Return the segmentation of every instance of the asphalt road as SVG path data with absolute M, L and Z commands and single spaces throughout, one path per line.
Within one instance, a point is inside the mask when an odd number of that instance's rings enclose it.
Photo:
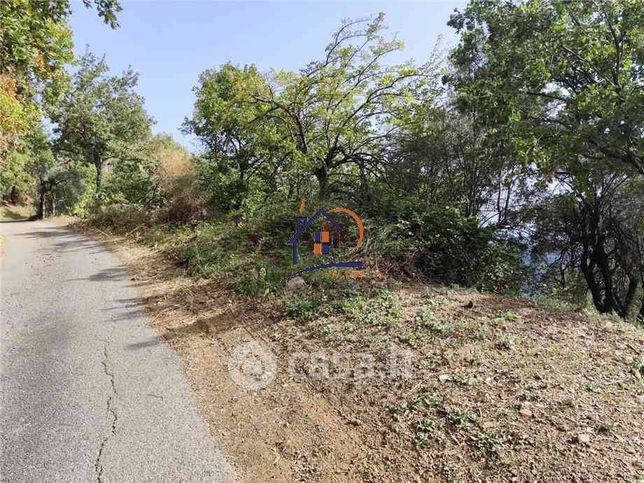
M 137 296 L 130 284 L 130 278 L 115 258 L 96 243 L 69 230 L 41 222 L 4 222 L 0 223 L 0 233 L 4 238 L 4 254 L 0 255 L 0 482 L 50 482 L 229 481 L 233 479 L 232 471 L 211 439 L 206 424 L 198 414 L 194 398 L 182 372 L 176 354 L 146 326 L 146 317 L 137 304 Z

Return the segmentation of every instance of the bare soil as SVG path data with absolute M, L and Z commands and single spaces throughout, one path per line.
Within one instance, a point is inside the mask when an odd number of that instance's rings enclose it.
M 240 481 L 592 481 L 641 481 L 644 475 L 644 331 L 608 317 L 544 308 L 527 299 L 495 296 L 436 286 L 399 283 L 393 288 L 399 313 L 393 320 L 382 320 L 382 314 L 364 314 L 368 324 L 333 313 L 307 320 L 286 317 L 282 299 L 256 300 L 237 297 L 214 281 L 190 277 L 158 253 L 133 241 L 92 230 L 88 233 L 111 249 L 128 269 L 149 314 L 152 328 L 177 351 L 212 433 L 236 468 Z M 286 367 L 296 353 L 367 353 L 383 364 L 393 347 L 413 354 L 410 377 L 317 377 L 309 372 L 306 377 L 295 377 Z M 277 357 L 278 376 L 262 390 L 240 388 L 231 378 L 228 368 L 229 356 L 240 343 L 259 340 Z M 374 284 L 378 277 L 366 278 L 359 283 Z

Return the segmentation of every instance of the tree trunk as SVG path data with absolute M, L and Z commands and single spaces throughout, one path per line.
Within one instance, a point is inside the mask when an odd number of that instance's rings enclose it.
M 44 217 L 44 212 L 45 202 L 46 192 L 43 185 L 40 186 L 39 195 L 39 199 L 37 211 L 37 218 L 39 219 L 43 219 Z
M 13 205 L 16 205 L 18 201 L 18 194 L 17 190 L 15 186 L 12 186 L 10 194 L 10 200 Z
M 600 288 L 595 277 L 595 262 L 590 257 L 588 248 L 584 246 L 584 252 L 581 259 L 581 270 L 587 284 L 587 286 L 592 296 L 592 299 L 596 309 L 601 313 L 605 313 L 611 310 L 607 307 L 606 300 L 602 295 Z
M 642 310 L 644 301 L 644 290 L 639 276 L 632 276 L 630 279 L 628 292 L 625 299 L 625 311 L 624 318 L 627 322 L 636 323 L 641 310 Z
M 101 187 L 102 181 L 102 170 L 103 162 L 100 156 L 95 156 L 94 159 L 94 165 L 96 169 L 95 183 L 96 185 L 96 197 L 98 198 L 100 194 Z
M 97 168 L 95 180 L 96 188 L 96 196 L 98 196 L 99 192 L 100 192 L 102 180 L 102 176 L 101 175 L 102 171 L 103 170 L 98 167 Z
M 314 173 L 319 185 L 318 192 L 318 199 L 320 203 L 324 203 L 328 197 L 329 181 L 328 173 L 326 167 L 322 167 L 314 171 Z

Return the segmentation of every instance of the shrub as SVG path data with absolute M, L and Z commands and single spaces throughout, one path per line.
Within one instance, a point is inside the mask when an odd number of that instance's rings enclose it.
M 370 231 L 375 234 L 375 239 L 369 246 L 370 251 L 379 256 L 392 259 L 405 267 L 407 272 L 421 271 L 427 278 L 449 284 L 453 284 L 500 292 L 515 292 L 520 289 L 523 278 L 521 267 L 521 250 L 510 242 L 500 239 L 494 227 L 481 227 L 477 217 L 464 217 L 456 207 L 433 207 L 422 213 L 415 212 L 407 206 L 402 217 L 394 222 Z
M 138 206 L 132 205 L 113 205 L 93 214 L 89 219 L 89 223 L 96 227 L 116 233 L 126 233 L 138 227 L 150 226 L 152 221 L 150 213 Z

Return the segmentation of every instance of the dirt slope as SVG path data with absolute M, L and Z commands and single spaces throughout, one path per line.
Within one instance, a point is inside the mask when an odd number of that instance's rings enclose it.
M 338 311 L 330 299 L 312 315 L 294 293 L 289 300 L 255 301 L 236 297 L 212 281 L 191 279 L 156 252 L 131 241 L 92 232 L 121 258 L 151 313 L 154 329 L 177 351 L 213 434 L 223 439 L 226 452 L 244 481 L 509 481 L 636 481 L 644 476 L 644 336 L 642 330 L 605 317 L 547 309 L 525 299 L 492 296 L 441 287 L 402 284 L 386 289 L 362 280 L 364 296 L 354 297 Z M 236 384 L 229 375 L 229 358 L 242 342 L 259 340 L 275 356 L 277 377 L 263 389 L 249 390 Z M 357 368 L 361 355 L 372 357 L 376 368 L 386 367 L 392 350 L 403 351 L 412 362 L 404 376 L 388 377 L 386 372 L 360 374 Z M 351 371 L 338 377 L 338 364 L 315 365 L 311 353 L 328 362 L 336 354 L 349 354 Z

